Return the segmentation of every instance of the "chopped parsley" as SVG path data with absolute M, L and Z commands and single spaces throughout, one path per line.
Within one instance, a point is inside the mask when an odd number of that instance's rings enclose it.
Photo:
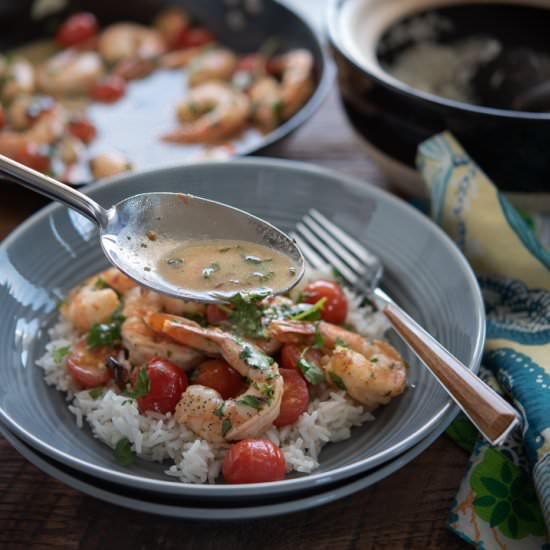
M 151 387 L 150 379 L 148 375 L 146 367 L 142 367 L 139 371 L 136 381 L 134 385 L 134 390 L 131 392 L 126 392 L 126 396 L 136 399 L 148 395 L 150 391 Z
M 270 404 L 273 397 L 274 392 L 273 387 L 269 384 L 265 383 L 262 387 L 260 391 L 266 397 L 268 404 Z
M 376 363 L 378 362 L 378 358 L 376 357 L 371 357 L 369 360 L 371 361 L 369 362 Z
M 104 391 L 104 387 L 102 386 L 98 386 L 89 390 L 89 395 L 93 400 L 97 399 L 102 395 Z
M 254 294 L 248 293 L 238 293 L 230 301 L 232 308 L 229 312 L 228 321 L 232 326 L 233 331 L 242 336 L 253 338 L 265 338 L 265 330 L 262 321 L 263 313 L 262 308 L 256 304 L 267 296 L 268 292 L 259 292 Z
M 337 338 L 335 342 L 335 346 L 343 347 L 344 348 L 350 349 L 350 345 L 340 338 Z
M 262 273 L 256 273 L 253 275 L 257 275 L 261 283 L 267 282 L 275 276 L 275 273 L 272 271 L 269 272 L 264 274 Z
M 109 288 L 109 286 L 103 278 L 99 277 L 95 280 L 94 287 L 96 289 L 102 289 Z
M 215 410 L 213 414 L 218 417 L 222 417 L 223 416 L 223 412 L 225 405 L 225 401 L 223 401 L 219 408 Z
M 126 438 L 121 438 L 117 443 L 113 451 L 113 455 L 116 462 L 122 466 L 128 466 L 133 463 L 134 456 L 131 447 L 130 441 Z
M 170 258 L 167 260 L 167 264 L 171 266 L 177 266 L 182 264 L 183 263 L 183 259 L 179 258 Z
M 241 350 L 239 357 L 250 367 L 258 369 L 267 369 L 274 363 L 274 359 L 260 351 L 257 347 L 245 342 L 239 340 L 237 341 L 241 346 Z
M 314 321 L 320 319 L 320 313 L 323 309 L 326 301 L 326 297 L 323 297 L 314 304 L 313 305 L 307 304 L 307 308 L 303 308 L 304 304 L 299 304 L 292 309 L 299 309 L 297 312 L 293 313 L 289 316 L 289 319 L 294 320 Z
M 202 274 L 203 278 L 207 279 L 211 278 L 212 275 L 217 272 L 220 271 L 220 266 L 218 263 L 214 262 L 202 270 Z
M 113 345 L 117 343 L 121 340 L 121 326 L 125 319 L 125 316 L 121 314 L 121 309 L 117 308 L 110 318 L 110 320 L 104 323 L 97 323 L 92 326 L 87 336 L 87 343 L 90 348 L 95 348 L 107 345 Z
M 342 390 L 346 391 L 346 387 L 344 382 L 340 376 L 335 373 L 331 371 L 329 371 L 329 375 L 332 381 L 335 385 L 338 388 Z
M 331 266 L 331 270 L 334 280 L 341 286 L 345 285 L 345 281 L 343 277 L 339 271 L 336 268 L 332 267 Z
M 230 419 L 229 418 L 225 418 L 222 424 L 222 436 L 226 437 L 225 436 L 232 428 L 232 424 Z
M 229 251 L 233 247 L 225 247 L 218 250 L 221 253 L 225 253 Z
M 54 349 L 52 353 L 52 357 L 55 363 L 57 364 L 61 364 L 70 352 L 71 349 L 70 346 L 62 346 L 64 347 L 59 347 Z
M 253 408 L 260 411 L 263 406 L 262 400 L 252 395 L 246 395 L 241 399 L 236 402 L 238 403 Z
M 300 357 L 298 361 L 297 365 L 304 375 L 305 379 L 309 382 L 314 385 L 321 383 L 324 379 L 323 373 L 321 369 L 313 362 L 306 359 L 305 355 L 309 348 L 305 348 Z
M 319 324 L 316 324 L 315 337 L 314 348 L 318 349 L 324 346 L 324 339 L 320 331 L 320 329 Z

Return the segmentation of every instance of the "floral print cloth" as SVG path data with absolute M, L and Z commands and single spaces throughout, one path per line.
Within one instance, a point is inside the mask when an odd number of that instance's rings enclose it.
M 477 435 L 472 425 L 462 415 L 457 418 L 447 431 L 462 447 L 472 452 L 467 471 L 456 498 L 449 521 L 450 529 L 481 550 L 550 549 L 547 529 L 550 525 L 550 251 L 545 247 L 548 243 L 548 219 L 541 216 L 520 214 L 496 188 L 450 133 L 442 133 L 421 144 L 418 151 L 417 165 L 427 184 L 431 195 L 431 216 L 454 240 L 475 270 L 484 298 L 487 317 L 487 337 L 480 375 L 498 391 L 509 397 L 522 416 L 523 424 L 500 448 L 492 447 Z

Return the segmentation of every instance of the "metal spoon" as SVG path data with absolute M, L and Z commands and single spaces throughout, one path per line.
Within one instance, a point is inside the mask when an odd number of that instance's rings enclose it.
M 174 286 L 159 276 L 154 267 L 165 249 L 163 243 L 179 243 L 191 240 L 231 239 L 261 244 L 287 255 L 293 262 L 296 272 L 285 288 L 274 289 L 276 294 L 286 292 L 298 283 L 304 272 L 304 258 L 292 239 L 270 224 L 246 212 L 218 202 L 182 193 L 147 193 L 128 197 L 107 210 L 84 194 L 52 178 L 42 174 L 0 154 L 0 172 L 26 187 L 64 204 L 96 223 L 98 227 L 101 246 L 108 260 L 119 269 L 140 284 L 162 293 L 183 299 L 209 303 L 218 303 L 228 298 L 228 293 L 203 292 Z M 233 294 L 240 290 L 236 287 Z

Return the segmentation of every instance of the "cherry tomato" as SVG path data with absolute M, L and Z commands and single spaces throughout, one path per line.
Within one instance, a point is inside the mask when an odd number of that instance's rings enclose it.
M 275 426 L 280 427 L 293 424 L 307 409 L 309 404 L 309 396 L 308 387 L 306 381 L 296 370 L 279 368 L 279 372 L 283 378 L 284 382 L 284 389 L 279 416 L 274 422 Z
M 242 57 L 239 61 L 237 65 L 236 71 L 252 72 L 253 73 L 262 71 L 265 69 L 266 61 L 266 57 L 260 54 L 249 54 Z
M 327 298 L 321 313 L 321 318 L 325 321 L 336 324 L 340 324 L 344 322 L 347 316 L 348 307 L 347 300 L 340 286 L 336 283 L 332 281 L 319 280 L 307 285 L 303 292 L 303 298 L 306 303 L 314 304 L 322 298 Z
M 228 399 L 234 397 L 243 391 L 245 388 L 241 375 L 230 366 L 227 362 L 222 359 L 213 359 L 202 362 L 197 368 L 192 379 L 192 384 L 200 384 L 214 389 L 219 392 L 224 399 Z
M 0 106 L 0 130 L 4 127 L 5 123 L 5 112 L 2 106 Z
M 299 360 L 304 350 L 308 346 L 287 343 L 282 346 L 280 358 L 280 365 L 285 369 L 291 369 L 296 370 L 301 373 L 301 371 L 298 366 Z M 320 363 L 321 354 L 318 350 L 310 348 L 306 351 L 305 356 L 307 360 L 319 365 Z
M 73 46 L 90 39 L 96 35 L 98 30 L 98 23 L 96 18 L 92 13 L 86 12 L 82 12 L 69 16 L 66 20 L 59 28 L 55 38 L 58 44 L 63 47 Z
M 76 137 L 82 141 L 83 143 L 88 144 L 95 138 L 97 133 L 95 127 L 87 117 L 81 116 L 74 116 L 69 122 L 67 126 L 69 132 Z
M 125 94 L 126 88 L 126 81 L 118 75 L 110 75 L 100 80 L 91 90 L 90 95 L 94 100 L 107 103 L 112 103 L 118 100 Z
M 86 388 L 93 388 L 107 383 L 112 377 L 112 372 L 106 365 L 108 357 L 116 352 L 114 349 L 108 346 L 104 346 L 92 349 L 88 347 L 85 340 L 81 340 L 75 345 L 73 350 L 67 357 L 65 363 L 65 367 L 76 383 Z
M 177 37 L 174 41 L 173 49 L 197 47 L 202 46 L 215 41 L 215 37 L 209 30 L 204 27 L 196 27 L 194 28 L 184 29 Z
M 216 305 L 214 304 L 208 304 L 206 310 L 207 322 L 210 324 L 218 324 L 227 319 L 228 313 Z
M 282 453 L 278 446 L 266 439 L 246 439 L 240 441 L 230 448 L 225 456 L 223 464 L 223 473 L 226 483 L 254 483 L 278 481 L 284 479 L 286 466 L 286 462 Z
M 33 169 L 44 173 L 48 171 L 50 167 L 50 159 L 48 155 L 48 147 L 30 143 L 24 146 L 14 154 L 13 159 Z
M 188 386 L 188 380 L 184 371 L 168 360 L 160 357 L 155 357 L 149 360 L 145 367 L 150 385 L 150 389 L 147 395 L 137 398 L 137 402 L 141 412 L 152 411 L 164 414 L 170 412 L 174 412 L 176 406 L 182 394 Z M 134 370 L 134 387 L 139 376 L 140 369 Z

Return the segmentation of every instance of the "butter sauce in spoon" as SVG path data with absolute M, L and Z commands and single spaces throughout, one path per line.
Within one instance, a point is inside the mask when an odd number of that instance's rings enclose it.
M 299 282 L 304 272 L 304 260 L 294 241 L 272 225 L 242 210 L 214 201 L 182 193 L 148 193 L 130 196 L 107 210 L 82 193 L 52 178 L 42 174 L 0 154 L 0 172 L 22 185 L 64 204 L 95 222 L 99 229 L 99 237 L 103 251 L 110 262 L 138 283 L 155 291 L 183 299 L 208 303 L 217 303 L 226 301 L 239 292 L 256 292 L 261 290 L 275 294 L 287 292 Z

